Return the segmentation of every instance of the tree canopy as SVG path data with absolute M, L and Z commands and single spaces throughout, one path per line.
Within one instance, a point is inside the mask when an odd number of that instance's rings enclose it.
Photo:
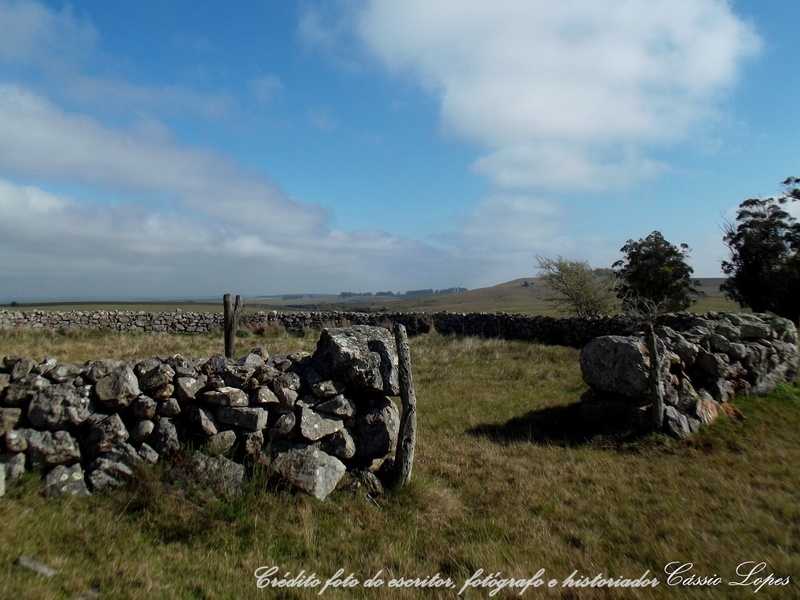
M 693 296 L 703 295 L 697 288 L 699 282 L 691 278 L 693 270 L 686 261 L 690 250 L 686 244 L 674 245 L 667 241 L 659 231 L 653 231 L 650 235 L 637 241 L 629 240 L 620 250 L 625 254 L 625 258 L 614 263 L 613 270 L 619 281 L 617 294 L 626 310 L 650 314 L 658 312 L 673 312 L 687 309 L 692 304 Z
M 551 299 L 561 311 L 571 312 L 579 316 L 601 316 L 610 313 L 616 304 L 613 289 L 613 278 L 603 270 L 591 268 L 586 261 L 570 261 L 560 256 L 555 259 L 537 257 L 540 278 L 555 294 Z
M 784 208 L 788 201 L 800 200 L 800 178 L 790 177 L 783 182 L 784 190 L 780 197 L 752 198 L 741 203 L 737 212 L 735 224 L 727 222 L 724 232 L 724 241 L 731 253 L 731 259 L 722 262 L 722 270 L 728 278 L 720 289 L 732 300 L 757 312 L 771 311 L 796 321 L 800 314 L 800 225 Z

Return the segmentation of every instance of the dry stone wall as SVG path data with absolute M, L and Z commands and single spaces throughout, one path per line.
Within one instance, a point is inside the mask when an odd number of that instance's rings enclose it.
M 261 311 L 254 314 L 241 315 L 240 327 L 254 329 L 261 327 L 280 326 L 292 331 L 310 330 L 351 325 L 384 326 L 396 322 L 404 325 L 410 336 L 435 330 L 445 335 L 449 334 L 538 341 L 543 343 L 581 347 L 599 335 L 630 334 L 635 328 L 629 319 L 621 317 L 583 318 L 561 318 L 501 313 L 404 313 L 394 312 L 372 313 L 338 311 L 316 312 L 291 312 Z M 0 329 L 29 328 L 63 329 L 90 328 L 132 332 L 212 332 L 223 329 L 223 312 L 215 313 L 180 311 L 164 313 L 121 311 L 5 311 L 0 311 Z
M 139 464 L 153 463 L 186 445 L 204 448 L 207 454 L 197 454 L 190 464 L 195 476 L 230 493 L 240 487 L 246 475 L 246 464 L 267 464 L 274 475 L 323 501 L 338 485 L 348 469 L 374 488 L 381 485 L 376 473 L 390 466 L 398 435 L 399 413 L 391 396 L 398 396 L 398 359 L 393 334 L 381 327 L 356 326 L 323 331 L 314 354 L 272 355 L 260 347 L 235 362 L 220 355 L 194 359 L 176 356 L 130 362 L 99 360 L 78 366 L 47 358 L 41 362 L 22 356 L 6 356 L 0 365 L 0 486 L 29 469 L 44 472 L 44 494 L 85 494 L 117 486 L 130 479 Z
M 763 314 L 719 314 L 712 317 L 685 315 L 665 317 L 656 332 L 658 339 L 660 393 L 664 401 L 663 429 L 672 434 L 681 437 L 697 431 L 701 423 L 708 424 L 716 418 L 722 405 L 738 395 L 761 395 L 770 393 L 782 382 L 793 382 L 797 376 L 798 362 L 797 329 L 790 320 Z M 618 418 L 645 426 L 652 424 L 652 395 L 649 354 L 642 336 L 607 335 L 595 338 L 582 349 L 580 358 L 583 380 L 591 387 L 582 397 L 583 412 L 589 419 Z

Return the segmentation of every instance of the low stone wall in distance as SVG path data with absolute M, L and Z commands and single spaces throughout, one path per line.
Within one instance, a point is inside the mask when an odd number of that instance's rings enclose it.
M 396 322 L 404 325 L 410 336 L 435 330 L 445 335 L 449 334 L 535 341 L 548 344 L 582 347 L 592 339 L 604 335 L 628 335 L 637 328 L 629 319 L 621 316 L 593 318 L 561 318 L 501 313 L 451 313 L 447 312 L 425 313 L 372 313 L 337 311 L 315 312 L 293 312 L 262 311 L 241 316 L 240 327 L 255 330 L 277 326 L 292 331 L 319 330 L 325 327 L 345 327 L 351 325 L 383 326 Z M 2 310 L 0 314 L 0 329 L 28 328 L 63 329 L 90 328 L 124 332 L 208 332 L 221 331 L 223 327 L 223 312 L 215 313 L 180 311 L 165 313 L 138 311 L 16 311 Z
M 385 328 L 357 326 L 323 331 L 314 354 L 271 355 L 258 347 L 236 362 L 221 355 L 192 359 L 178 355 L 126 363 L 115 360 L 98 360 L 78 366 L 51 359 L 40 362 L 27 357 L 5 356 L 0 366 L 0 493 L 6 481 L 30 469 L 44 472 L 44 493 L 84 494 L 123 484 L 141 463 L 153 463 L 188 444 L 208 451 L 191 460 L 195 476 L 232 492 L 242 485 L 247 464 L 262 463 L 275 475 L 322 500 L 338 486 L 347 470 L 365 482 L 370 490 L 381 486 L 378 474 L 395 451 L 399 425 L 399 411 L 390 396 L 398 395 L 398 360 L 395 337 Z

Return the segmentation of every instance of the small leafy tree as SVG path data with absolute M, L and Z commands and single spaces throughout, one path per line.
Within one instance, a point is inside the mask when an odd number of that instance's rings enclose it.
M 626 310 L 637 313 L 654 315 L 660 312 L 673 312 L 687 309 L 692 304 L 693 296 L 704 295 L 697 288 L 699 282 L 691 278 L 693 270 L 686 262 L 690 249 L 686 244 L 674 245 L 668 242 L 659 231 L 653 231 L 650 235 L 637 241 L 629 240 L 620 250 L 625 254 L 625 258 L 614 263 L 613 270 L 619 281 L 617 294 Z
M 560 256 L 555 259 L 537 257 L 540 278 L 556 295 L 549 299 L 562 311 L 575 313 L 579 316 L 599 316 L 608 314 L 614 310 L 616 303 L 613 287 L 613 277 L 607 272 L 597 269 L 592 269 L 586 261 L 569 261 Z
M 731 253 L 731 259 L 722 262 L 722 271 L 729 277 L 721 286 L 721 290 L 732 300 L 757 312 L 771 311 L 796 321 L 800 315 L 800 233 L 800 224 L 783 208 L 787 202 L 800 199 L 800 178 L 790 177 L 783 182 L 784 191 L 780 196 L 761 199 L 753 198 L 744 201 L 740 204 L 736 217 L 736 224 L 727 223 L 724 230 L 724 241 Z

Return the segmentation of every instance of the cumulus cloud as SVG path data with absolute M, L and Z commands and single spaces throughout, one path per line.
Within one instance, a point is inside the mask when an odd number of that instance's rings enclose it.
M 646 156 L 645 149 L 685 138 L 698 123 L 714 117 L 720 95 L 735 82 L 742 60 L 757 51 L 759 42 L 751 27 L 734 15 L 725 0 L 597 0 L 589 3 L 579 0 L 550 1 L 410 0 L 399 4 L 388 0 L 369 0 L 358 10 L 356 27 L 366 47 L 393 71 L 410 75 L 439 99 L 442 127 L 451 134 L 475 142 L 488 152 L 474 167 L 502 187 L 610 188 L 635 182 L 659 172 L 659 166 Z

